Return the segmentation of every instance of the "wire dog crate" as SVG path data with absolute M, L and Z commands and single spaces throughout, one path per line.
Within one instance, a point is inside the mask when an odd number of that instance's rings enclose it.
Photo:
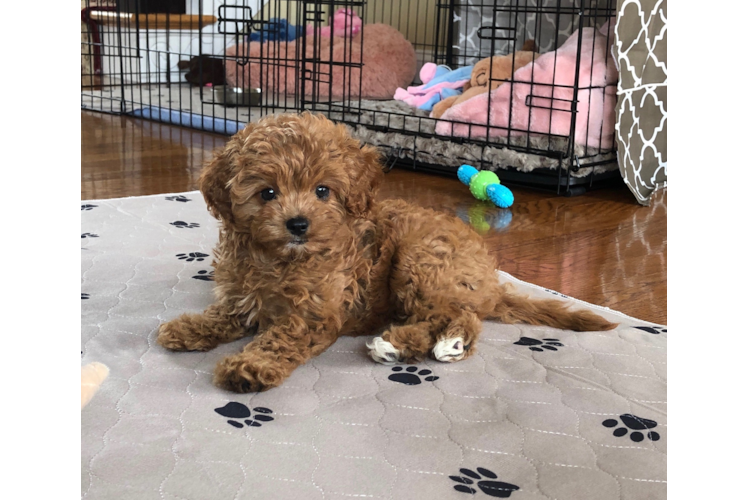
M 506 182 L 551 188 L 569 195 L 584 191 L 595 182 L 619 178 L 614 139 L 617 71 L 611 54 L 616 0 L 267 0 L 87 0 L 82 13 L 82 108 L 108 113 L 125 114 L 231 135 L 263 115 L 310 110 L 345 124 L 360 140 L 378 146 L 399 166 L 454 174 L 462 163 L 494 171 Z

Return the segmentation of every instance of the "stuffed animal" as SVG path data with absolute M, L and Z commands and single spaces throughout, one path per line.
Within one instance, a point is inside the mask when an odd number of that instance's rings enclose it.
M 270 18 L 263 27 L 250 33 L 247 41 L 257 41 L 261 42 L 272 41 L 282 41 L 289 42 L 294 40 L 306 33 L 308 35 L 314 35 L 314 26 L 311 24 L 305 28 L 302 26 L 291 25 L 286 19 L 278 18 Z M 351 38 L 361 31 L 363 23 L 361 19 L 353 10 L 341 8 L 333 16 L 330 21 L 330 26 L 326 26 L 319 29 L 318 34 L 324 37 L 334 36 Z
M 459 95 L 446 98 L 435 104 L 430 115 L 433 118 L 439 118 L 451 107 L 482 93 L 486 93 L 497 88 L 506 80 L 510 79 L 516 70 L 530 63 L 540 55 L 535 52 L 535 44 L 533 40 L 527 40 L 520 51 L 502 56 L 495 56 L 484 59 L 475 64 L 471 73 L 470 81 L 464 85 L 463 92 Z M 490 79 L 490 90 L 489 87 L 489 77 Z
M 398 88 L 394 95 L 394 99 L 402 101 L 419 109 L 431 111 L 435 105 L 444 99 L 458 97 L 461 93 L 463 88 L 469 81 L 474 66 L 466 66 L 453 70 L 447 66 L 438 66 L 433 63 L 425 63 L 419 74 L 424 84 L 419 86 L 411 86 L 406 89 Z
M 109 368 L 99 362 L 92 362 L 82 367 L 81 372 L 81 410 L 88 403 L 107 377 L 109 373 Z
M 331 37 L 331 36 L 351 38 L 360 32 L 363 23 L 360 17 L 351 9 L 341 8 L 336 11 L 330 21 L 330 26 L 323 27 L 319 29 L 318 34 L 324 37 Z M 307 26 L 306 35 L 314 35 L 314 26 L 310 24 Z
M 261 28 L 251 32 L 249 36 L 249 41 L 258 41 L 262 42 L 269 41 L 293 41 L 303 33 L 303 26 L 291 25 L 286 19 L 278 18 L 270 18 Z
M 576 144 L 590 145 L 603 150 L 614 147 L 616 120 L 616 83 L 619 77 L 614 58 L 610 56 L 611 46 L 614 42 L 615 17 L 600 28 L 586 27 L 576 30 L 558 49 L 540 55 L 532 62 L 514 72 L 511 85 L 502 85 L 490 92 L 483 93 L 449 108 L 435 124 L 436 134 L 454 137 L 483 137 L 488 138 L 526 137 L 530 134 L 573 136 Z M 576 108 L 576 113 L 572 112 L 572 102 Z M 550 106 L 551 97 L 555 102 Z

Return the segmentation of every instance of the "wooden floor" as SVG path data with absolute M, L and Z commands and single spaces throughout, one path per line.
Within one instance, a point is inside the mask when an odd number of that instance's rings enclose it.
M 667 192 L 657 192 L 650 207 L 639 206 L 626 187 L 601 189 L 578 197 L 569 198 L 514 187 L 515 204 L 505 211 L 474 199 L 466 187 L 455 178 L 396 169 L 388 173 L 380 198 L 404 198 L 420 205 L 455 214 L 470 222 L 483 234 L 492 253 L 497 256 L 501 269 L 521 279 L 591 303 L 608 307 L 640 319 L 667 324 Z M 201 166 L 228 137 L 131 118 L 82 111 L 82 134 L 81 199 L 85 200 L 189 191 L 195 190 Z

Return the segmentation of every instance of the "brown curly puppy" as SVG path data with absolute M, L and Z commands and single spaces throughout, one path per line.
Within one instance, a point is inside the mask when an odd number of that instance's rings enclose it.
M 280 385 L 296 367 L 324 351 L 342 335 L 370 334 L 382 326 L 393 325 L 367 345 L 374 360 L 382 363 L 415 362 L 431 354 L 439 361 L 454 362 L 473 354 L 483 319 L 490 318 L 509 323 L 520 322 L 577 330 L 607 330 L 617 326 L 588 311 L 571 312 L 559 301 L 530 299 L 513 294 L 508 286 L 498 284 L 494 263 L 479 235 L 457 218 L 399 201 L 375 202 L 375 194 L 384 176 L 377 151 L 351 138 L 344 127 L 319 116 L 308 114 L 269 116 L 237 133 L 202 173 L 199 185 L 211 213 L 222 222 L 215 258 L 215 303 L 200 314 L 186 314 L 160 326 L 157 341 L 166 348 L 177 350 L 206 350 L 257 332 L 241 353 L 225 358 L 215 369 L 215 384 L 239 392 L 259 391 Z

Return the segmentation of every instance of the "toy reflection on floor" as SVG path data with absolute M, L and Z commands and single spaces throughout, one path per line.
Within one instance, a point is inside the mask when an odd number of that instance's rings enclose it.
M 456 210 L 456 214 L 460 219 L 469 224 L 480 234 L 485 236 L 492 229 L 496 231 L 503 231 L 507 229 L 512 220 L 512 210 L 500 208 L 498 209 L 484 202 L 476 202 L 469 207 L 460 206 Z
M 513 203 L 514 197 L 511 191 L 500 183 L 498 176 L 494 173 L 486 170 L 480 171 L 469 165 L 462 165 L 458 170 L 457 174 L 460 181 L 469 186 L 471 192 L 475 198 L 484 201 L 489 200 L 497 206 L 501 208 L 509 208 Z

